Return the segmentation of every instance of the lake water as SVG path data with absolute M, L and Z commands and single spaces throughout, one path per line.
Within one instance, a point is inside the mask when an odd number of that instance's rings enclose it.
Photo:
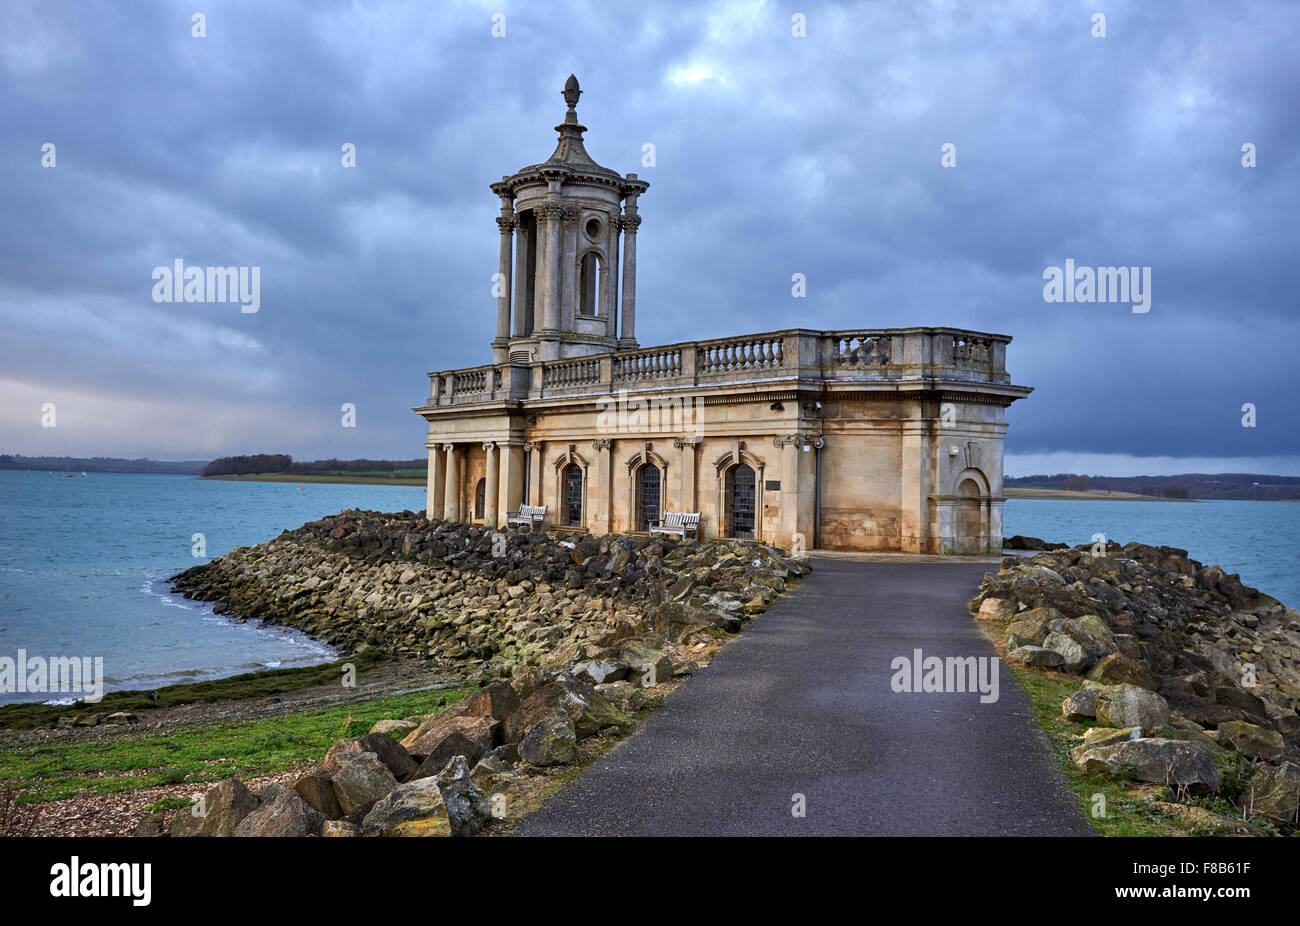
M 349 507 L 390 511 L 423 508 L 423 488 L 410 487 L 205 481 L 186 476 L 92 474 L 86 478 L 0 470 L 0 658 L 16 659 L 19 648 L 38 656 L 103 657 L 106 690 L 155 687 L 269 668 L 317 664 L 333 657 L 329 648 L 292 631 L 238 622 L 212 613 L 211 607 L 170 594 L 165 578 L 235 547 L 263 542 L 286 530 Z M 1012 500 L 1005 505 L 1005 531 L 1078 544 L 1100 532 L 1122 543 L 1132 540 L 1183 547 L 1203 563 L 1215 562 L 1289 605 L 1300 604 L 1295 562 L 1300 545 L 1300 504 L 1257 502 L 1184 503 Z M 50 694 L 0 693 L 0 702 L 50 699 Z M 205 535 L 205 556 L 192 555 L 195 533 Z
M 1132 541 L 1184 548 L 1192 558 L 1206 564 L 1217 563 L 1230 573 L 1240 573 L 1243 582 L 1293 607 L 1300 607 L 1300 573 L 1297 569 L 1297 555 L 1300 550 L 1300 503 L 1252 501 L 1169 502 L 1009 499 L 1004 508 L 1004 536 L 1019 534 L 1073 544 L 1091 543 L 1096 532 L 1122 544 Z
M 411 487 L 206 481 L 187 476 L 91 473 L 87 478 L 0 470 L 0 657 L 16 658 L 20 647 L 31 656 L 103 657 L 104 689 L 149 688 L 271 668 L 317 664 L 334 658 L 330 648 L 295 632 L 214 615 L 210 606 L 171 595 L 165 578 L 239 546 L 259 543 L 304 523 L 351 507 L 392 511 L 424 508 L 424 489 Z M 12 691 L 0 693 L 0 702 L 70 699 Z M 205 535 L 205 556 L 192 555 L 196 532 Z

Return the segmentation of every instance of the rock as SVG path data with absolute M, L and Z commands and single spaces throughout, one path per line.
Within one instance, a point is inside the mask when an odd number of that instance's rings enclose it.
M 1213 688 L 1213 696 L 1216 703 L 1235 708 L 1248 714 L 1252 714 L 1260 718 L 1268 716 L 1267 708 L 1261 699 L 1247 691 L 1234 685 L 1218 685 Z
M 423 760 L 412 777 L 422 778 L 437 775 L 455 755 L 464 755 L 469 762 L 475 762 L 495 746 L 501 724 L 490 717 L 450 717 L 421 732 L 409 749 L 412 755 Z
M 358 753 L 362 751 L 358 740 L 354 739 L 340 740 L 330 747 L 322 761 L 322 769 L 331 772 L 337 770 L 340 757 L 350 753 Z
M 1009 652 L 1006 658 L 1008 663 L 1014 665 L 1049 668 L 1062 666 L 1064 659 L 1058 652 L 1038 646 L 1022 646 Z
M 331 783 L 340 806 L 346 816 L 363 815 L 378 801 L 397 787 L 398 783 L 386 765 L 373 752 L 346 753 L 339 757 L 337 770 L 333 774 Z
M 576 745 L 577 739 L 573 721 L 567 713 L 561 710 L 555 710 L 528 727 L 519 744 L 520 761 L 537 766 L 551 766 L 572 763 L 577 755 Z
M 658 685 L 672 678 L 677 670 L 677 663 L 669 653 L 642 640 L 632 640 L 623 644 L 620 650 L 621 659 L 630 667 L 624 677 L 634 685 L 641 687 Z
M 1101 658 L 1087 674 L 1086 678 L 1108 685 L 1128 684 L 1157 691 L 1161 686 L 1161 681 L 1148 667 L 1137 661 L 1118 653 L 1114 653 Z
M 1093 664 L 1094 660 L 1084 649 L 1078 641 L 1062 633 L 1052 632 L 1045 637 L 1042 646 L 1059 654 L 1062 660 L 1061 667 L 1066 671 L 1075 674 L 1080 674 Z
M 1038 620 L 1017 620 L 1008 625 L 1007 650 L 1026 645 L 1042 646 L 1048 632 L 1047 626 Z
M 320 769 L 314 769 L 307 772 L 295 781 L 293 789 L 304 802 L 328 820 L 336 820 L 344 815 L 333 789 L 331 773 Z
M 1267 766 L 1259 769 L 1251 782 L 1245 804 L 1249 813 L 1284 823 L 1300 823 L 1300 765 L 1290 762 L 1284 762 L 1278 766 Z
M 1132 740 L 1082 751 L 1074 757 L 1076 767 L 1087 773 L 1154 783 L 1168 783 L 1193 795 L 1216 793 L 1220 785 L 1219 774 L 1208 749 L 1196 743 L 1158 738 Z
M 492 817 L 488 796 L 473 782 L 469 766 L 464 756 L 456 756 L 434 778 L 441 793 L 449 819 L 453 835 L 473 835 Z
M 404 720 L 387 719 L 378 721 L 372 727 L 369 733 L 390 735 L 397 734 L 400 738 L 418 727 L 418 723 L 411 720 Z
M 435 777 L 429 776 L 402 784 L 380 799 L 365 816 L 361 826 L 362 836 L 452 836 L 452 827 L 447 808 Z
M 1243 721 L 1231 721 L 1219 724 L 1220 742 L 1228 742 L 1239 752 L 1249 757 L 1267 761 L 1279 757 L 1285 749 L 1285 743 L 1281 734 L 1276 731 Z
M 1085 688 L 1075 692 L 1066 698 L 1062 705 L 1062 715 L 1065 720 L 1071 722 L 1082 722 L 1096 717 L 1096 705 L 1099 690 Z
M 1015 615 L 1015 601 L 989 597 L 983 600 L 979 607 L 976 615 L 979 620 L 998 622 L 1010 621 Z
M 473 693 L 462 701 L 462 716 L 488 717 L 498 721 L 503 721 L 520 706 L 522 700 L 510 683 L 499 681 L 490 684 Z
M 261 800 L 236 779 L 225 779 L 207 792 L 199 806 L 182 812 L 173 819 L 170 830 L 171 836 L 194 836 L 227 837 L 233 836 L 239 824 L 259 806 Z M 196 816 L 194 810 L 200 810 L 202 815 Z
M 262 801 L 259 807 L 243 819 L 233 834 L 238 837 L 304 837 L 318 835 L 325 821 L 322 814 L 305 803 L 296 792 L 278 785 L 268 785 L 260 794 Z
M 640 689 L 629 682 L 624 680 L 594 686 L 596 691 L 607 698 L 626 714 L 633 714 L 640 710 L 645 704 L 645 696 Z
M 399 742 L 386 734 L 370 733 L 358 740 L 362 751 L 375 753 L 398 781 L 404 780 L 416 771 L 418 764 Z
M 1082 737 L 1082 744 L 1073 751 L 1072 755 L 1099 747 L 1113 745 L 1127 741 L 1141 739 L 1141 729 L 1136 727 L 1121 728 L 1117 729 L 1098 727 L 1086 730 Z
M 1118 728 L 1140 727 L 1146 735 L 1155 734 L 1170 721 L 1170 707 L 1162 696 L 1152 691 L 1133 685 L 1124 684 L 1105 687 L 1098 692 L 1095 704 L 1097 722 L 1105 726 Z
M 105 718 L 104 723 L 111 725 L 135 725 L 139 723 L 139 717 L 133 713 L 127 712 L 115 712 L 110 714 Z
M 359 827 L 352 822 L 341 820 L 326 820 L 322 826 L 321 836 L 327 838 L 336 838 L 357 837 L 361 836 Z
M 162 812 L 151 812 L 142 817 L 138 822 L 132 833 L 133 837 L 150 838 L 162 837 L 166 831 L 165 816 Z
M 602 729 L 630 724 L 630 719 L 590 685 L 574 680 L 557 679 L 537 688 L 507 720 L 502 731 L 506 742 L 519 742 L 528 728 L 558 708 L 571 716 L 578 739 L 582 739 Z
M 630 671 L 628 665 L 620 661 L 592 660 L 578 664 L 572 671 L 573 676 L 580 681 L 586 682 L 598 687 L 607 682 L 614 682 L 626 678 Z
M 511 686 L 521 701 L 526 699 L 546 682 L 546 678 L 543 672 L 535 666 L 528 666 L 517 668 L 510 680 Z

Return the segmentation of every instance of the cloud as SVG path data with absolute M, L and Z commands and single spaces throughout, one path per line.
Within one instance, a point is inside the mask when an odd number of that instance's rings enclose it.
M 0 195 L 8 219 L 0 228 L 0 395 L 6 452 L 181 456 L 280 449 L 298 456 L 419 456 L 425 429 L 410 409 L 427 395 L 426 371 L 484 363 L 495 328 L 496 201 L 487 184 L 551 153 L 566 74 L 581 78 L 588 149 L 600 163 L 650 180 L 638 242 L 638 338 L 645 345 L 800 326 L 834 329 L 946 324 L 1013 334 L 1007 366 L 1036 393 L 1008 410 L 1010 459 L 1169 460 L 1232 460 L 1231 469 L 1279 470 L 1300 455 L 1292 347 L 1300 333 L 1292 268 L 1300 234 L 1300 121 L 1293 103 L 1300 67 L 1292 47 L 1300 12 L 1284 1 L 1124 6 L 1108 12 L 1107 38 L 1090 37 L 1091 7 L 1053 2 L 806 4 L 807 38 L 792 38 L 790 12 L 765 1 L 612 6 L 586 0 L 507 10 L 507 38 L 491 37 L 493 4 L 234 2 L 208 12 L 208 38 L 192 38 L 188 10 L 163 1 L 70 8 L 17 0 L 0 9 Z M 1071 257 L 1079 264 L 1152 266 L 1154 303 L 1146 316 L 1117 305 L 1051 305 L 1042 300 L 1042 269 Z M 234 306 L 153 304 L 149 272 L 180 257 L 188 264 L 262 267 L 262 311 L 242 316 Z M 60 434 L 30 427 L 46 394 L 60 398 Z M 341 403 L 358 405 L 358 428 L 338 428 Z M 1240 427 L 1242 403 L 1258 404 L 1258 428 Z M 807 275 L 808 299 L 792 300 L 792 273 Z M 57 144 L 58 167 L 40 167 L 42 143 Z M 1258 167 L 1240 166 L 1243 143 L 1257 145 Z M 342 144 L 356 145 L 357 168 L 340 166 Z M 943 144 L 956 145 L 957 167 L 939 166 Z M 640 166 L 643 143 L 655 143 L 657 166 Z

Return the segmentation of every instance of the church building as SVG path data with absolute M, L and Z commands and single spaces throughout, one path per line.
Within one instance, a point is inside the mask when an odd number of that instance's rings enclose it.
M 1001 551 L 1004 410 L 1032 389 L 1012 384 L 1004 366 L 1010 336 L 943 327 L 822 331 L 799 328 L 642 348 L 636 339 L 638 202 L 650 183 L 599 165 L 586 152 L 575 106 L 582 91 L 572 75 L 562 91 L 568 107 L 551 157 L 490 185 L 500 201 L 496 321 L 490 364 L 431 373 L 427 403 L 413 410 L 428 422 L 427 516 L 501 527 L 524 505 L 545 507 L 543 527 L 595 533 L 645 531 L 668 512 L 700 514 L 699 539 L 749 538 L 784 548 L 969 554 Z

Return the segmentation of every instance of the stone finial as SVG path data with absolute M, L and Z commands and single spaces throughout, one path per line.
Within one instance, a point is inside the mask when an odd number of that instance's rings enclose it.
M 564 101 L 568 104 L 569 110 L 564 117 L 564 122 L 577 122 L 577 98 L 582 95 L 581 87 L 577 87 L 577 78 L 570 74 L 569 77 L 564 83 Z

